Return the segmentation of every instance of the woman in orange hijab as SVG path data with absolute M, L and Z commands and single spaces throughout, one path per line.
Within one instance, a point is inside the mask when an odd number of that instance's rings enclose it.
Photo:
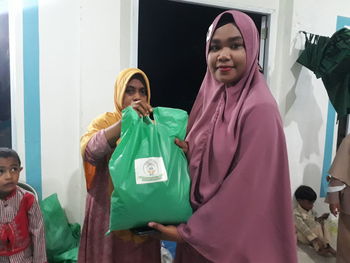
M 116 231 L 107 236 L 105 235 L 108 230 L 109 222 L 110 197 L 112 190 L 112 185 L 109 173 L 108 164 L 110 158 L 116 146 L 120 136 L 121 130 L 121 113 L 124 108 L 131 106 L 137 111 L 140 116 L 147 116 L 152 110 L 150 103 L 150 87 L 148 78 L 143 71 L 135 68 L 129 68 L 120 72 L 115 83 L 114 94 L 115 111 L 104 113 L 91 122 L 86 133 L 81 137 L 81 152 L 83 157 L 87 189 L 86 209 L 84 222 L 80 244 L 78 260 L 79 263 L 94 263 L 99 262 L 108 263 L 112 262 L 127 263 L 136 263 L 140 262 L 145 263 L 155 263 L 160 262 L 160 244 L 159 240 L 148 238 L 135 236 L 128 231 Z

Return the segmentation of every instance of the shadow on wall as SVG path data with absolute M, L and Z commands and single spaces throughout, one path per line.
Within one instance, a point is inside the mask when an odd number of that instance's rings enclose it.
M 281 1 L 279 9 L 279 14 L 277 20 L 278 25 L 276 38 L 277 36 L 276 58 L 276 62 L 272 72 L 269 74 L 272 76 L 276 76 L 276 81 L 275 85 L 271 85 L 271 87 L 269 88 L 276 89 L 271 91 L 275 94 L 278 94 L 279 109 L 283 119 L 285 115 L 284 107 L 285 101 L 285 94 L 289 89 L 289 87 L 285 87 L 286 80 L 284 77 L 288 75 L 289 73 L 288 65 L 291 65 L 293 60 L 290 53 L 290 44 L 292 40 L 291 38 L 293 26 L 294 0 L 289 1 Z
M 317 192 L 319 192 L 320 187 L 321 175 L 321 170 L 319 166 L 316 165 L 318 164 L 313 163 L 309 163 L 304 167 L 303 178 L 303 184 L 311 187 Z
M 73 202 L 70 201 L 70 205 L 66 208 L 66 213 L 68 218 L 72 219 L 73 222 L 77 222 L 82 225 L 84 217 L 85 208 L 86 190 L 85 178 L 83 172 L 82 174 L 83 169 L 79 170 L 76 170 L 71 173 L 66 194 L 67 196 L 67 200 L 73 200 L 71 201 Z
M 278 59 L 274 71 L 270 74 L 280 76 L 276 86 L 280 87 L 278 91 L 279 100 L 279 107 L 284 123 L 285 128 L 293 123 L 296 124 L 302 141 L 300 156 L 300 161 L 310 158 L 312 154 L 320 155 L 319 142 L 319 133 L 322 123 L 321 111 L 314 96 L 311 75 L 300 65 L 296 61 L 300 53 L 300 43 L 302 35 L 294 32 L 295 27 L 293 19 L 295 0 L 283 1 L 280 8 L 278 20 L 278 30 L 277 35 L 278 43 L 284 43 L 277 47 L 277 51 L 276 55 Z
M 77 169 L 66 174 L 66 173 L 59 178 L 51 177 L 47 177 L 43 176 L 42 181 L 43 189 L 45 189 L 45 196 L 49 196 L 57 192 L 58 198 L 62 201 L 61 205 L 64 210 L 70 223 L 77 223 L 81 224 L 83 220 L 83 213 L 85 206 L 85 198 L 86 194 L 85 185 L 85 179 L 82 175 L 82 171 Z
M 300 73 L 302 69 L 302 65 L 296 62 L 296 64 L 295 62 L 291 68 L 291 71 L 294 77 L 295 81 L 293 85 L 289 91 L 286 96 L 285 107 L 285 112 L 287 115 L 289 111 L 294 103 L 296 99 L 296 91 L 297 81 L 300 75 Z
M 292 66 L 290 70 L 293 76 L 294 82 L 294 83 L 291 88 L 288 92 L 285 97 L 285 114 L 287 114 L 291 108 L 293 104 L 296 99 L 296 88 L 298 80 L 300 76 L 301 71 L 303 67 L 302 65 L 296 62 L 297 58 L 301 55 L 302 50 L 297 48 L 297 43 L 301 42 L 300 41 L 304 42 L 305 41 L 302 35 L 298 34 L 293 40 L 291 55 L 294 61 Z
M 300 160 L 309 159 L 312 154 L 320 155 L 319 142 L 319 134 L 322 124 L 322 112 L 313 94 L 314 87 L 310 72 L 306 69 L 302 68 L 300 71 L 299 76 L 296 80 L 295 86 L 295 90 L 290 90 L 287 97 L 295 101 L 287 101 L 290 106 L 285 118 L 285 125 L 287 126 L 294 122 L 296 122 L 302 141 L 302 147 L 300 155 Z M 297 67 L 294 72 L 298 72 Z

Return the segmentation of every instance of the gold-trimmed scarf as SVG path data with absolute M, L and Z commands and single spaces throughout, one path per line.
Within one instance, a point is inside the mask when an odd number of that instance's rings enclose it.
M 138 73 L 142 75 L 146 83 L 147 92 L 148 96 L 148 103 L 150 103 L 150 86 L 148 78 L 145 73 L 141 70 L 136 68 L 128 68 L 121 71 L 118 76 L 115 83 L 114 90 L 114 96 L 115 112 L 107 112 L 101 115 L 92 121 L 88 127 L 87 131 L 81 138 L 80 142 L 81 152 L 82 156 L 84 156 L 86 147 L 91 138 L 99 131 L 108 127 L 114 124 L 121 119 L 122 113 L 122 107 L 124 94 L 128 83 L 133 76 Z M 96 167 L 84 161 L 84 167 L 86 182 L 87 189 L 90 189 L 95 173 Z
M 142 75 L 146 83 L 147 92 L 148 96 L 148 103 L 150 103 L 150 86 L 149 81 L 145 73 L 139 69 L 135 68 L 127 68 L 120 72 L 116 80 L 114 88 L 114 96 L 115 112 L 107 112 L 99 116 L 91 122 L 88 128 L 86 133 L 82 136 L 80 141 L 81 153 L 84 158 L 84 156 L 86 147 L 91 138 L 99 131 L 108 127 L 114 124 L 121 119 L 122 115 L 122 109 L 124 93 L 128 83 L 133 76 L 138 73 Z M 120 231 L 114 231 L 110 234 L 116 235 L 120 238 L 125 241 L 131 241 L 137 244 L 139 244 L 147 240 L 147 237 L 143 237 L 137 236 L 133 234 L 128 230 L 122 230 Z M 86 185 L 87 189 L 90 189 L 96 172 L 96 167 L 89 163 L 84 160 L 84 169 L 86 181 Z M 113 189 L 111 178 L 109 178 L 108 188 L 108 193 L 111 194 Z

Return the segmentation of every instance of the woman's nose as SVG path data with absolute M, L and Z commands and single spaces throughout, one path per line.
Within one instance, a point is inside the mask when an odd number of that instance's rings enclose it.
M 221 61 L 225 61 L 230 59 L 230 56 L 229 49 L 225 47 L 225 48 L 222 49 L 218 55 L 218 60 Z
M 135 92 L 134 97 L 133 95 L 133 100 L 136 101 L 141 99 L 140 93 L 139 92 Z

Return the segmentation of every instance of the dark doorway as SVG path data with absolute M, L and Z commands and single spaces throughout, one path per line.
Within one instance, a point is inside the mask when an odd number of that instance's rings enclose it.
M 138 67 L 144 71 L 149 76 L 152 89 L 152 106 L 162 106 L 185 109 L 189 114 L 206 71 L 205 50 L 205 41 L 208 28 L 215 17 L 220 13 L 228 9 L 164 0 L 139 0 L 138 50 Z M 262 15 L 253 13 L 247 13 L 254 21 L 259 31 L 261 27 L 261 19 Z
M 11 108 L 10 85 L 10 64 L 9 55 L 9 34 L 8 13 L 1 10 L 0 15 L 0 147 L 7 147 L 11 148 L 12 143 L 11 138 Z

